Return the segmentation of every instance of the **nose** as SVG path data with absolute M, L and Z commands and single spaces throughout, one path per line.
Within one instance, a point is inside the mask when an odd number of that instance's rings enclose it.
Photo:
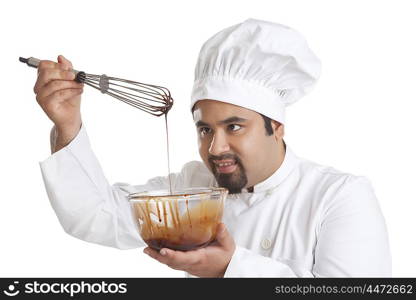
M 218 156 L 224 153 L 224 152 L 228 152 L 230 149 L 230 148 L 229 144 L 225 135 L 219 132 L 215 134 L 214 133 L 212 140 L 210 144 L 209 150 L 209 154 L 213 155 Z

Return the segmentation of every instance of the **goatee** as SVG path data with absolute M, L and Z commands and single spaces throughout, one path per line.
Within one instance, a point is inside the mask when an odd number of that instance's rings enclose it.
M 246 186 L 248 181 L 245 170 L 240 160 L 237 156 L 228 154 L 229 155 L 217 156 L 210 156 L 209 161 L 213 174 L 219 186 L 222 187 L 227 188 L 230 194 L 236 194 L 241 193 L 242 189 Z M 227 159 L 233 159 L 237 167 L 235 171 L 231 173 L 218 173 L 214 160 L 225 160 Z

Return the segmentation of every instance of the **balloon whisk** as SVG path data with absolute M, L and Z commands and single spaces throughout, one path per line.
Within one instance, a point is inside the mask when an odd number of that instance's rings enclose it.
M 72 70 L 76 76 L 74 80 L 101 91 L 101 93 L 106 94 L 129 105 L 155 116 L 160 116 L 166 114 L 171 108 L 173 104 L 173 99 L 169 90 L 165 87 L 108 76 L 104 74 L 100 75 L 89 74 L 82 71 Z M 24 58 L 20 57 L 18 60 L 32 67 L 37 68 L 41 60 L 32 57 L 28 58 Z

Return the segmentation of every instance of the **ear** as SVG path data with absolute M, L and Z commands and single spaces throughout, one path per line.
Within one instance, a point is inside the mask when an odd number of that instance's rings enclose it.
M 274 120 L 272 120 L 272 125 L 274 132 L 274 136 L 277 141 L 283 139 L 284 135 L 284 125 Z

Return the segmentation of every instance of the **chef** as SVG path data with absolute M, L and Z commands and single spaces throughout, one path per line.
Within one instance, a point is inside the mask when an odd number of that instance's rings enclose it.
M 285 108 L 300 99 L 315 85 L 320 73 L 320 62 L 297 31 L 283 25 L 250 19 L 218 32 L 202 46 L 197 63 L 190 107 L 197 132 L 199 151 L 202 161 L 192 161 L 185 164 L 179 173 L 170 175 L 174 189 L 204 186 L 225 186 L 230 193 L 225 203 L 223 222 L 218 228 L 217 241 L 204 248 L 186 252 L 163 249 L 156 251 L 147 247 L 143 251 L 156 260 L 174 269 L 186 271 L 189 276 L 208 277 L 391 277 L 391 258 L 385 222 L 376 197 L 369 180 L 364 177 L 351 175 L 298 157 L 284 141 Z M 59 55 L 58 62 L 42 61 L 38 69 L 38 79 L 34 89 L 38 103 L 55 125 L 51 133 L 52 155 L 40 164 L 48 196 L 62 226 L 67 233 L 85 241 L 123 249 L 131 249 L 145 246 L 138 233 L 130 211 L 127 195 L 138 190 L 166 189 L 169 185 L 167 176 L 152 178 L 142 185 L 109 184 L 91 147 L 86 130 L 81 121 L 80 104 L 82 85 L 73 81 L 72 64 L 65 58 Z

